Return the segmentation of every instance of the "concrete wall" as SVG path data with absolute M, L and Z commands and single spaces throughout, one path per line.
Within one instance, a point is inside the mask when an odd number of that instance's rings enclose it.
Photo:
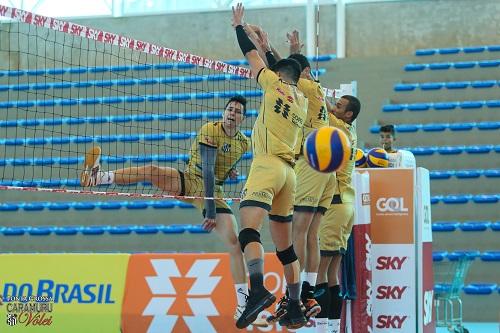
M 500 28 L 500 2 L 496 0 L 416 0 L 352 4 L 346 6 L 347 57 L 358 57 L 406 55 L 412 54 L 416 48 L 490 44 L 498 43 L 498 32 Z M 78 20 L 79 23 L 153 42 L 170 47 L 220 59 L 241 58 L 241 54 L 235 40 L 234 32 L 230 25 L 231 15 L 229 11 L 175 14 L 118 18 L 113 19 L 101 18 Z M 246 15 L 245 21 L 261 25 L 269 32 L 271 40 L 282 52 L 287 50 L 285 33 L 293 29 L 298 29 L 304 38 L 306 29 L 305 7 L 290 7 L 269 9 L 248 9 Z M 323 5 L 320 10 L 320 53 L 336 53 L 336 10 L 334 5 Z

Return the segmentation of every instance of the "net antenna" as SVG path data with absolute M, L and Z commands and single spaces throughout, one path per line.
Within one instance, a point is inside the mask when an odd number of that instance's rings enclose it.
M 315 72 L 314 76 L 315 80 L 318 80 L 319 76 L 319 42 L 320 22 L 320 9 L 319 0 L 317 0 L 316 5 L 316 13 L 315 17 L 316 25 L 316 33 L 315 37 L 316 41 L 315 60 Z

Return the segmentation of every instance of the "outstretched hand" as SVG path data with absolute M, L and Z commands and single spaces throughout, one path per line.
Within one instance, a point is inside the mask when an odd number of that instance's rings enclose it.
M 291 33 L 287 33 L 287 39 L 290 45 L 290 53 L 293 54 L 297 53 L 301 53 L 301 49 L 303 48 L 304 44 L 300 42 L 299 33 L 297 30 L 293 30 Z
M 236 180 L 238 178 L 239 174 L 239 173 L 238 169 L 234 168 L 232 168 L 229 173 L 229 178 L 232 180 Z
M 210 232 L 211 231 L 215 228 L 216 224 L 216 219 L 204 218 L 202 225 L 202 228 L 205 230 Z
M 243 25 L 244 8 L 242 4 L 243 3 L 237 3 L 236 7 L 233 6 L 232 9 L 233 16 L 232 19 L 232 24 L 233 28 L 235 28 L 239 25 Z

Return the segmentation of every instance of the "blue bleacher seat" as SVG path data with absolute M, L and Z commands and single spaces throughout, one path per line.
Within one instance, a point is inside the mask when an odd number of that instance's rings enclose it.
M 460 154 L 463 152 L 464 148 L 459 146 L 440 146 L 442 147 L 437 147 L 436 150 L 439 154 L 444 155 L 455 155 Z
M 421 128 L 422 128 L 423 131 L 428 132 L 434 132 L 443 131 L 449 127 L 449 124 L 438 124 L 430 123 L 428 124 L 423 124 Z
M 482 101 L 462 101 L 464 102 L 459 102 L 459 107 L 463 109 L 475 109 L 483 107 L 484 104 L 486 104 Z
M 420 89 L 423 90 L 438 90 L 444 87 L 445 83 L 443 82 L 427 82 L 419 85 Z
M 138 234 L 154 234 L 158 233 L 160 228 L 156 225 L 139 225 L 141 226 L 137 226 L 134 228 L 134 232 Z
M 467 47 L 463 47 L 462 50 L 465 53 L 480 53 L 485 51 L 486 50 L 486 46 L 471 46 Z
M 171 209 L 175 207 L 176 205 L 176 203 L 174 201 L 170 200 L 160 200 L 158 201 L 152 201 L 150 205 L 154 208 L 157 209 Z
M 28 202 L 24 204 L 22 208 L 26 211 L 41 211 L 45 209 L 48 205 L 50 203 L 46 202 Z
M 91 226 L 85 226 L 81 227 L 79 231 L 84 235 L 103 235 L 109 228 L 109 226 L 95 225 Z
M 457 54 L 459 53 L 461 49 L 456 47 L 452 47 L 450 48 L 441 48 L 437 49 L 437 52 L 440 54 L 444 55 L 453 54 Z
M 441 200 L 443 196 L 439 195 L 435 196 L 431 196 L 431 204 L 438 204 Z
M 435 49 L 418 49 L 415 51 L 415 55 L 418 56 L 428 56 L 436 54 L 437 50 Z
M 20 209 L 21 207 L 21 205 L 17 203 L 0 203 L 0 211 L 4 212 L 9 211 L 16 211 Z
M 459 223 L 455 221 L 450 222 L 450 221 L 446 222 L 436 222 L 432 224 L 432 231 L 435 232 L 450 232 L 455 231 Z
M 195 206 L 189 203 L 188 203 L 181 201 L 177 201 L 176 204 L 177 207 L 184 209 L 188 209 L 195 208 Z
M 499 195 L 489 194 L 485 194 L 481 195 L 474 195 L 472 198 L 472 200 L 476 203 L 482 204 L 491 203 L 497 203 L 499 199 L 498 196 Z
M 486 68 L 494 67 L 498 67 L 500 64 L 500 60 L 480 60 L 482 61 L 478 61 L 478 63 L 479 67 Z
M 420 128 L 421 127 L 420 125 L 410 124 L 399 124 L 401 125 L 396 125 L 395 128 L 396 132 L 406 133 L 407 132 L 417 132 Z
M 496 250 L 497 251 L 486 251 L 481 254 L 481 260 L 484 261 L 500 261 L 500 251 Z
M 451 261 L 456 261 L 460 259 L 464 259 L 473 260 L 480 256 L 480 251 L 474 250 L 461 250 L 459 251 L 454 251 L 450 253 L 448 253 L 447 258 Z
M 426 111 L 430 109 L 432 105 L 432 103 L 413 103 L 411 104 L 407 104 L 407 106 L 406 108 L 411 111 Z
M 436 63 L 430 63 L 429 65 L 429 69 L 434 70 L 445 70 L 450 68 L 452 64 L 451 62 L 438 62 Z
M 468 131 L 473 129 L 476 125 L 476 123 L 471 122 L 468 122 L 464 123 L 450 123 L 449 125 L 449 129 L 453 131 Z
M 464 89 L 470 86 L 472 82 L 468 81 L 456 81 L 454 82 L 447 82 L 445 83 L 445 87 L 448 89 Z
M 93 202 L 76 202 L 72 203 L 72 208 L 76 210 L 93 210 L 96 208 L 96 204 Z
M 500 129 L 500 121 L 493 121 L 489 122 L 481 122 L 477 123 L 477 128 L 480 130 L 495 130 Z
M 67 236 L 76 235 L 79 231 L 82 228 L 78 226 L 58 226 L 53 228 L 53 232 L 57 235 L 62 236 Z
M 408 64 L 404 66 L 404 70 L 407 71 L 420 71 L 426 69 L 428 65 L 426 64 Z
M 489 170 L 484 170 L 484 176 L 490 178 L 495 178 L 500 177 L 500 169 L 491 169 Z
M 461 62 L 457 62 L 453 63 L 453 67 L 457 69 L 467 69 L 475 67 L 477 63 L 476 61 L 459 61 Z
M 433 260 L 434 262 L 438 262 L 442 261 L 447 258 L 448 252 L 446 251 L 433 251 L 432 254 Z
M 116 210 L 121 209 L 124 205 L 124 203 L 122 202 L 114 201 L 110 201 L 108 202 L 99 202 L 97 205 L 100 209 L 105 210 Z
M 474 178 L 478 178 L 481 176 L 482 172 L 479 170 L 458 170 L 455 172 L 455 176 L 460 179 Z
M 35 227 L 30 227 L 28 230 L 28 234 L 34 236 L 45 236 L 50 235 L 53 231 L 53 227 L 47 226 L 33 226 Z
M 486 80 L 482 81 L 473 81 L 470 85 L 474 88 L 489 88 L 494 87 L 497 83 L 497 81 L 495 80 Z
M 451 178 L 451 176 L 455 175 L 455 171 L 451 170 L 433 170 L 431 171 L 430 172 L 430 179 L 447 179 Z
M 464 222 L 459 224 L 458 227 L 463 231 L 483 231 L 487 230 L 489 226 L 489 222 L 477 221 L 473 221 L 475 222 Z
M 161 227 L 160 226 L 160 231 L 166 234 L 177 234 L 184 233 L 186 230 L 184 225 L 165 225 Z
M 407 84 L 403 83 L 399 83 L 394 86 L 394 90 L 397 91 L 411 91 L 415 90 L 416 87 L 418 87 L 418 84 L 413 83 Z
M 472 283 L 465 286 L 464 286 L 463 290 L 466 294 L 481 295 L 487 295 L 491 294 L 496 290 L 497 286 L 497 284 L 493 283 Z
M 49 210 L 56 211 L 65 211 L 70 209 L 72 203 L 66 202 L 50 202 L 47 207 Z
M 490 145 L 477 145 L 473 146 L 468 146 L 464 148 L 464 151 L 468 153 L 469 154 L 486 154 L 490 152 L 494 148 Z
M 8 226 L 3 228 L 2 232 L 4 236 L 21 236 L 25 234 L 29 229 L 30 228 L 25 226 L 13 227 Z
M 486 47 L 489 52 L 499 52 L 500 50 L 500 45 L 489 45 L 487 46 Z
M 457 194 L 458 195 L 449 195 L 443 196 L 442 201 L 443 203 L 448 204 L 464 204 L 468 202 L 469 201 L 469 197 L 470 196 Z
M 127 225 L 117 225 L 113 226 L 110 226 L 107 230 L 108 233 L 114 235 L 127 235 L 131 233 L 133 229 L 133 226 Z
M 147 209 L 149 206 L 149 202 L 145 201 L 131 201 L 125 203 L 125 207 L 128 209 Z

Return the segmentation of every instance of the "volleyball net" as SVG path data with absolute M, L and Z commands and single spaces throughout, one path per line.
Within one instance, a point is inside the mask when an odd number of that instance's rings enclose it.
M 240 130 L 249 137 L 262 94 L 244 60 L 218 61 L 105 31 L 0 5 L 0 16 L 9 19 L 0 23 L 0 189 L 157 197 L 173 197 L 145 182 L 126 185 L 104 185 L 82 189 L 79 178 L 85 153 L 91 147 L 100 146 L 102 150 L 101 165 L 103 170 L 113 170 L 127 167 L 154 164 L 184 170 L 189 159 L 189 149 L 201 126 L 207 122 L 220 120 L 227 101 L 236 94 L 247 98 L 247 113 Z M 252 152 L 246 151 L 237 165 L 239 176 L 225 181 L 224 189 L 227 198 L 238 198 L 251 162 Z M 344 91 L 326 89 L 327 95 L 333 97 Z M 324 73 L 320 68 L 316 74 Z

